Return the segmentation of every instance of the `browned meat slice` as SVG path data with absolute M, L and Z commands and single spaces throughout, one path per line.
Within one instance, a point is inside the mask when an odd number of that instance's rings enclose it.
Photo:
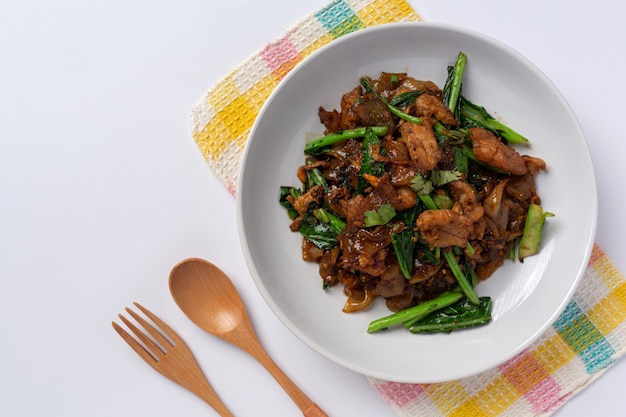
M 395 194 L 393 198 L 391 203 L 395 210 L 405 210 L 414 207 L 417 203 L 417 194 L 408 186 L 403 186 L 395 188 Z
M 356 88 L 342 96 L 341 105 L 341 130 L 350 129 L 356 128 L 359 124 L 359 119 L 356 113 L 356 104 L 359 100 L 361 96 L 362 91 L 360 87 L 356 87 Z
M 339 188 L 334 186 L 324 197 L 326 202 L 329 206 L 333 212 L 344 218 L 346 217 L 346 213 L 344 210 L 345 206 L 345 202 L 351 198 L 351 194 L 349 190 L 343 187 Z
M 305 213 L 307 209 L 309 204 L 313 202 L 320 202 L 324 194 L 324 190 L 322 186 L 316 185 L 307 192 L 299 197 L 287 196 L 286 198 L 292 205 L 297 212 L 301 215 Z
M 442 155 L 430 123 L 426 119 L 423 124 L 407 123 L 403 123 L 400 127 L 400 133 L 406 145 L 412 160 L 415 162 L 417 169 L 424 171 L 428 171 L 434 169 L 437 165 Z
M 339 236 L 340 247 L 343 252 L 341 263 L 344 268 L 353 271 L 360 271 L 370 275 L 377 276 L 381 275 L 387 268 L 385 262 L 391 242 L 390 229 L 385 226 L 378 226 L 374 229 L 354 227 L 348 225 Z
M 389 204 L 397 210 L 404 210 L 415 206 L 417 202 L 417 196 L 413 190 L 408 186 L 394 187 L 391 181 L 391 177 L 388 173 L 378 179 L 376 187 L 372 191 L 366 198 L 370 201 L 372 207 L 376 209 L 385 204 Z
M 442 210 L 426 210 L 419 215 L 416 224 L 421 233 L 424 240 L 428 243 L 431 248 L 438 247 L 450 247 L 452 246 L 465 247 L 471 229 L 472 223 L 468 217 L 453 210 L 444 209 Z
M 440 270 L 443 265 L 443 262 L 441 262 L 436 265 L 434 265 L 427 263 L 421 263 L 418 267 L 414 268 L 413 274 L 409 282 L 410 284 L 414 284 L 425 281 L 431 278 Z
M 417 98 L 416 103 L 419 117 L 434 117 L 441 122 L 449 125 L 456 126 L 457 122 L 453 114 L 443 103 L 440 98 L 430 94 L 422 94 Z
M 378 93 L 384 98 L 388 99 L 395 95 L 395 91 L 399 88 L 398 80 L 402 80 L 406 75 L 406 73 L 394 73 L 382 72 L 378 78 L 379 79 L 371 80 L 371 84 Z
M 430 94 L 438 97 L 442 97 L 442 91 L 434 82 L 430 81 L 418 80 L 414 78 L 410 77 L 403 77 L 400 82 L 400 86 L 397 91 L 396 95 L 402 94 L 403 92 L 412 91 L 424 91 Z
M 314 244 L 308 239 L 302 239 L 302 256 L 303 260 L 311 262 L 319 262 L 324 254 L 324 250 L 321 249 Z
M 455 201 L 455 205 L 453 210 L 463 214 L 468 218 L 472 225 L 467 239 L 482 239 L 485 231 L 485 223 L 483 216 L 485 211 L 483 206 L 477 203 L 477 198 L 475 190 L 470 184 L 463 180 L 452 181 L 448 186 Z
M 504 257 L 500 256 L 498 257 L 494 256 L 493 259 L 489 259 L 488 261 L 476 265 L 475 270 L 476 274 L 480 280 L 485 280 L 491 276 L 504 262 Z
M 371 205 L 371 201 L 367 200 L 362 194 L 358 194 L 353 197 L 347 200 L 340 202 L 342 210 L 345 214 L 346 218 L 346 224 L 351 225 L 364 226 L 364 212 L 376 209 Z
M 362 125 L 367 126 L 388 126 L 391 132 L 395 127 L 395 123 L 387 105 L 377 98 L 366 98 L 358 101 L 355 107 L 355 112 Z
M 394 140 L 390 135 L 383 137 L 383 146 L 386 151 L 386 154 L 389 160 L 395 164 L 407 164 L 411 163 L 411 159 L 408 150 L 404 141 L 400 140 Z
M 307 183 L 307 172 L 313 169 L 318 168 L 325 168 L 328 164 L 328 163 L 324 161 L 316 160 L 309 164 L 303 165 L 298 168 L 297 175 L 298 179 L 303 183 Z
M 489 195 L 485 199 L 483 203 L 485 214 L 494 224 L 498 231 L 500 236 L 504 235 L 508 224 L 509 216 L 509 206 L 506 202 L 505 195 L 505 189 L 509 181 L 508 179 L 504 179 L 497 184 Z
M 325 131 L 325 135 L 331 132 L 335 132 L 341 130 L 341 116 L 337 110 L 333 110 L 329 111 L 325 110 L 323 107 L 319 107 L 318 112 L 319 117 L 321 123 L 325 126 L 326 130 Z
M 319 273 L 322 278 L 326 284 L 330 286 L 334 285 L 338 282 L 337 273 L 337 262 L 340 252 L 340 248 L 337 246 L 329 250 L 325 251 L 319 261 Z M 309 239 L 302 239 L 306 241 Z
M 521 176 L 516 176 L 512 177 L 507 183 L 505 190 L 506 194 L 516 200 L 520 202 L 530 201 L 531 197 L 535 194 L 535 181 L 533 176 L 529 174 Z
M 396 186 L 410 186 L 413 179 L 417 175 L 417 170 L 413 167 L 408 165 L 404 165 L 392 164 L 390 168 L 391 182 Z
M 341 108 L 339 112 L 335 110 L 327 111 L 321 107 L 318 110 L 318 114 L 321 122 L 326 127 L 325 134 L 342 130 L 355 128 L 359 126 L 360 120 L 355 110 L 356 108 L 356 104 L 359 100 L 362 92 L 361 87 L 356 87 L 356 88 L 343 95 L 341 101 L 340 106 Z
M 407 186 L 393 187 L 390 174 L 386 174 L 381 177 L 373 177 L 375 186 L 370 193 L 365 196 L 358 194 L 347 200 L 339 201 L 340 207 L 339 213 L 345 213 L 346 219 L 348 224 L 358 225 L 362 227 L 364 223 L 365 212 L 377 210 L 383 205 L 388 204 L 397 210 L 404 210 L 415 206 L 417 202 L 417 196 L 413 190 Z
M 414 305 L 414 286 L 410 285 L 411 286 L 406 286 L 404 292 L 398 296 L 390 297 L 386 299 L 386 305 L 388 309 L 394 312 L 398 312 L 406 309 Z
M 397 264 L 393 264 L 386 269 L 380 277 L 380 280 L 376 287 L 376 294 L 385 298 L 401 295 L 404 291 L 407 281 L 402 274 L 401 270 Z
M 471 222 L 476 222 L 483 216 L 484 210 L 482 206 L 477 203 L 476 193 L 473 187 L 467 182 L 463 180 L 457 180 L 448 184 L 451 193 L 455 201 L 459 203 L 462 213 L 468 216 Z
M 546 163 L 541 158 L 525 155 L 521 156 L 524 160 L 529 172 L 531 175 L 535 175 L 539 170 L 546 170 Z
M 506 172 L 516 175 L 525 175 L 528 171 L 526 164 L 522 156 L 516 150 L 505 144 L 489 130 L 474 127 L 470 129 L 470 138 L 472 142 L 474 153 L 477 159 L 482 162 L 500 169 Z

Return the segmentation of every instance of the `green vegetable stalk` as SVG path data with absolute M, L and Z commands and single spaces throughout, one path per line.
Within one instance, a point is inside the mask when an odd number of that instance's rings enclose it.
M 457 119 L 460 111 L 459 100 L 461 96 L 462 86 L 462 82 L 467 60 L 466 54 L 460 51 L 454 66 L 451 70 L 443 90 L 444 94 L 443 101 L 450 111 L 451 110 Z
M 368 182 L 364 177 L 365 174 L 372 175 L 379 177 L 385 173 L 385 164 L 374 160 L 371 149 L 372 145 L 380 145 L 382 140 L 376 135 L 371 127 L 367 127 L 363 139 L 363 153 L 362 162 L 360 167 L 358 183 L 356 193 L 362 193 L 368 186 Z
M 465 127 L 472 127 L 470 126 L 481 127 L 490 130 L 495 134 L 512 143 L 516 143 L 516 144 L 528 142 L 528 139 L 504 124 L 497 120 L 487 112 L 485 108 L 474 104 L 463 96 L 460 97 L 460 108 L 461 124 Z
M 444 253 L 444 258 L 448 264 L 460 287 L 472 304 L 478 305 L 480 302 L 475 292 L 471 283 L 465 275 L 461 269 L 458 263 L 454 254 L 452 250 L 445 250 Z
M 322 222 L 326 224 L 337 234 L 341 233 L 347 224 L 341 219 L 323 208 L 320 208 L 313 211 L 315 217 Z
M 409 331 L 413 333 L 429 333 L 438 332 L 449 333 L 454 330 L 459 329 L 473 327 L 486 324 L 490 322 L 492 318 L 491 314 L 492 302 L 491 297 L 480 297 L 478 306 L 472 303 L 465 297 L 454 304 L 433 313 L 421 320 L 414 323 L 409 326 Z
M 417 124 L 421 124 L 424 122 L 421 118 L 410 115 L 400 110 L 396 107 L 392 105 L 383 97 L 375 90 L 369 81 L 366 77 L 361 77 L 360 82 L 363 87 L 367 91 L 383 102 L 388 108 L 391 113 L 404 120 Z
M 301 235 L 316 246 L 324 250 L 333 248 L 339 243 L 337 239 L 337 234 L 333 227 L 328 224 L 318 221 L 313 215 L 305 215 L 299 229 Z
M 523 259 L 538 252 L 543 227 L 546 217 L 554 217 L 554 214 L 549 212 L 544 212 L 541 206 L 533 203 L 529 207 L 523 232 L 520 242 L 518 252 L 518 259 L 523 262 Z
M 291 220 L 293 220 L 298 217 L 298 213 L 292 205 L 287 199 L 288 196 L 294 197 L 298 197 L 302 195 L 302 191 L 298 188 L 289 186 L 280 186 L 279 204 L 287 210 L 288 215 Z
M 427 316 L 433 312 L 453 304 L 462 298 L 463 294 L 457 291 L 455 291 L 444 293 L 434 299 L 422 303 L 410 308 L 373 321 L 368 326 L 368 333 L 373 333 L 405 322 L 410 320 L 421 319 Z
M 424 89 L 417 91 L 409 91 L 401 94 L 391 99 L 389 102 L 390 105 L 396 107 L 405 107 L 415 102 L 418 96 L 425 93 Z
M 312 168 L 307 171 L 307 190 L 309 190 L 316 185 L 322 186 L 325 191 L 328 191 L 328 185 L 321 172 L 318 168 Z
M 364 137 L 367 127 L 362 127 L 358 128 L 345 130 L 328 134 L 328 135 L 312 140 L 305 145 L 304 152 L 306 154 L 316 155 L 323 152 L 325 148 L 333 144 L 352 138 L 360 138 Z M 369 128 L 378 136 L 384 136 L 388 131 L 388 126 L 375 126 Z
M 391 233 L 391 240 L 398 262 L 398 264 L 403 275 L 407 280 L 411 279 L 413 266 L 413 253 L 415 245 L 413 232 L 409 230 L 399 233 Z

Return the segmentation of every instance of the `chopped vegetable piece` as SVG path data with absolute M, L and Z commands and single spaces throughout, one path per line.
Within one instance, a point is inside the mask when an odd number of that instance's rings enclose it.
M 396 213 L 395 209 L 389 204 L 383 204 L 379 209 L 375 211 L 373 210 L 365 212 L 365 226 L 368 227 L 387 224 L 395 215 Z
M 459 101 L 462 89 L 462 82 L 467 60 L 466 54 L 460 51 L 454 66 L 451 70 L 448 79 L 444 87 L 444 95 L 443 102 L 454 114 L 457 119 L 460 110 Z
M 362 77 L 360 81 L 362 86 L 370 93 L 387 105 L 388 108 L 391 113 L 404 120 L 417 124 L 421 124 L 424 122 L 421 118 L 413 116 L 403 112 L 396 107 L 392 105 L 383 97 L 375 90 L 369 81 L 366 77 Z
M 448 264 L 459 285 L 463 292 L 467 297 L 473 304 L 479 304 L 479 299 L 475 292 L 471 283 L 465 275 L 461 269 L 457 261 L 453 251 L 444 251 L 444 258 Z
M 337 235 L 336 231 L 328 224 L 305 219 L 300 226 L 300 232 L 302 236 L 312 242 L 313 244 L 321 249 L 330 249 L 334 247 L 338 244 Z M 306 216 L 310 218 L 311 216 Z
M 338 217 L 330 213 L 326 210 L 322 208 L 314 210 L 313 215 L 318 219 L 324 223 L 329 225 L 336 234 L 339 234 L 346 227 L 346 223 Z
M 463 175 L 461 172 L 453 170 L 440 170 L 436 169 L 431 172 L 431 180 L 434 186 L 438 187 L 457 180 L 461 179 Z
M 306 154 L 310 154 L 315 155 L 323 152 L 325 148 L 331 145 L 351 138 L 360 138 L 364 136 L 367 128 L 363 127 L 351 129 L 331 133 L 325 136 L 312 140 L 305 145 L 304 152 Z M 386 126 L 374 126 L 369 128 L 378 136 L 383 136 L 387 133 L 389 128 Z
M 446 194 L 435 194 L 432 198 L 432 202 L 434 203 L 435 207 L 430 209 L 450 209 L 454 206 L 454 201 Z
M 375 161 L 372 156 L 371 149 L 372 145 L 380 145 L 381 141 L 379 137 L 376 135 L 371 127 L 367 127 L 365 132 L 363 140 L 363 145 L 364 153 L 360 171 L 362 175 L 363 173 L 372 174 L 378 176 L 384 174 L 384 163 Z
M 415 245 L 414 236 L 412 231 L 408 230 L 400 233 L 392 233 L 391 238 L 392 244 L 394 248 L 400 269 L 403 275 L 407 279 L 411 279 L 412 275 L 413 259 L 413 253 Z
M 389 102 L 389 104 L 396 107 L 405 107 L 415 102 L 416 98 L 425 92 L 421 90 L 419 91 L 409 91 L 401 94 L 393 98 Z
M 385 172 L 385 163 L 375 161 L 372 156 L 372 145 L 380 145 L 381 142 L 379 138 L 370 127 L 367 127 L 363 139 L 363 156 L 359 173 L 359 181 L 356 193 L 362 193 L 368 185 L 368 182 L 366 178 L 367 175 L 373 175 L 377 177 L 383 175 Z
M 462 293 L 457 291 L 444 293 L 433 299 L 407 309 L 373 321 L 368 326 L 368 333 L 373 333 L 405 322 L 417 318 L 423 318 L 435 311 L 453 304 L 463 297 Z
M 427 195 L 431 193 L 434 189 L 432 182 L 428 180 L 423 176 L 418 173 L 411 181 L 411 188 L 419 195 Z
M 286 186 L 280 186 L 280 194 L 279 201 L 280 205 L 287 209 L 288 215 L 291 220 L 295 219 L 298 215 L 298 213 L 292 205 L 287 199 L 287 196 L 298 197 L 302 195 L 302 191 L 299 188 Z
M 489 323 L 493 317 L 491 315 L 492 301 L 490 297 L 480 297 L 478 305 L 472 303 L 465 297 L 448 307 L 441 309 L 414 323 L 409 326 L 409 330 L 413 333 L 429 333 L 438 332 L 449 333 L 457 329 L 473 327 L 483 325 Z
M 529 207 L 523 233 L 520 242 L 518 252 L 518 259 L 523 262 L 524 258 L 537 253 L 539 246 L 543 227 L 546 217 L 554 217 L 554 214 L 549 212 L 544 212 L 540 205 L 532 203 Z
M 313 186 L 318 185 L 322 186 L 326 192 L 328 189 L 328 185 L 325 180 L 321 172 L 318 168 L 312 168 L 307 171 L 307 178 L 308 182 L 307 186 L 307 190 L 310 190 Z
M 528 142 L 528 139 L 504 124 L 497 120 L 487 112 L 485 108 L 477 105 L 462 96 L 461 99 L 461 113 L 462 125 L 465 127 L 475 126 L 485 128 L 491 131 L 498 136 L 512 143 L 524 143 Z

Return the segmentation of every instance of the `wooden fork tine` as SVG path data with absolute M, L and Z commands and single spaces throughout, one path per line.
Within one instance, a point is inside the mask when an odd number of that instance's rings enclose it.
M 162 347 L 158 347 L 161 352 L 167 353 L 168 347 L 174 346 L 169 340 L 165 338 L 161 332 L 157 329 L 151 324 L 132 310 L 128 308 L 124 309 L 158 342 Z M 157 318 L 153 313 L 151 318 L 148 314 L 148 317 L 154 322 L 159 325 L 153 318 Z M 152 345 L 158 346 L 157 345 L 144 335 Z M 142 339 L 143 343 L 147 343 L 146 341 Z
M 170 327 L 162 320 L 160 318 L 137 302 L 132 303 L 151 320 L 157 325 L 166 336 L 174 342 L 174 344 L 178 343 L 182 340 L 174 330 Z M 171 345 L 171 342 L 167 342 Z
M 215 392 L 207 380 L 189 348 L 178 334 L 160 319 L 146 308 L 135 302 L 134 305 L 154 323 L 156 327 L 127 307 L 126 310 L 145 331 L 143 331 L 120 313 L 119 318 L 138 339 L 134 338 L 116 322 L 112 322 L 112 326 L 116 331 L 138 355 L 154 369 L 161 374 L 184 387 L 201 398 L 216 410 L 221 417 L 234 417 Z M 146 332 L 153 337 L 151 338 L 145 333 Z
M 154 368 L 157 362 L 155 358 L 152 353 L 147 350 L 140 344 L 127 332 L 120 326 L 116 322 L 112 322 L 112 325 L 115 330 L 140 357 Z
M 125 317 L 120 314 L 118 316 L 120 319 L 144 345 L 143 348 L 157 361 L 162 354 L 167 353 L 160 346 L 147 336 L 143 330 L 139 328 L 133 323 Z

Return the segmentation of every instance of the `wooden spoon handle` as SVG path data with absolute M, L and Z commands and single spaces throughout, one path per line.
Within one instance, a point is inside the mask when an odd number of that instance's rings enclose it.
M 287 393 L 302 412 L 305 417 L 328 417 L 326 413 L 304 394 L 290 378 L 284 373 L 259 344 L 255 348 L 248 351 L 258 362 L 262 364 Z
M 305 417 L 328 417 L 323 410 L 322 410 L 314 403 L 312 403 L 309 408 L 305 410 L 303 414 L 304 416 Z

